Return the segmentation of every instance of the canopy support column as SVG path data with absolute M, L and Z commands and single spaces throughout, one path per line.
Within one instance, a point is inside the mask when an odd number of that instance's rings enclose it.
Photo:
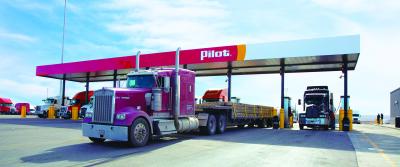
M 86 82 L 85 89 L 86 87 L 85 96 L 85 104 L 88 104 L 89 100 L 89 81 L 90 73 L 87 73 L 86 78 Z
M 63 74 L 62 86 L 62 90 L 61 105 L 64 106 L 65 104 L 65 88 L 66 78 L 66 74 Z
M 230 61 L 228 64 L 228 71 L 227 75 L 228 79 L 228 100 L 230 103 L 231 99 L 231 82 L 232 68 L 232 64 Z
M 281 108 L 284 108 L 284 87 L 285 83 L 284 80 L 285 76 L 284 78 L 285 73 L 284 60 L 285 59 L 281 59 L 280 61 L 281 69 L 280 67 L 281 82 Z
M 347 124 L 351 123 L 348 117 L 348 65 L 347 58 L 348 57 L 344 56 L 343 74 L 344 78 L 344 115 L 343 122 L 343 127 L 345 127 L 344 125 L 346 125 L 351 126 Z M 345 131 L 349 131 L 349 128 L 345 128 L 342 129 Z
M 117 74 L 117 70 L 114 70 L 113 77 L 113 87 L 116 88 Z

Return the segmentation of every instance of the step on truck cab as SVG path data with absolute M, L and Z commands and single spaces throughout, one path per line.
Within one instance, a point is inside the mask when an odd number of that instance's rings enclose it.
M 308 86 L 306 91 L 304 92 L 303 105 L 303 111 L 306 113 L 299 113 L 299 126 L 301 130 L 306 126 L 312 128 L 322 128 L 326 130 L 330 129 L 335 130 L 335 115 L 334 111 L 335 111 L 333 104 L 333 94 L 329 92 L 328 86 Z

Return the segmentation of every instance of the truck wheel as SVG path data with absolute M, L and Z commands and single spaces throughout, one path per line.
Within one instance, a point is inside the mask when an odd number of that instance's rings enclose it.
M 137 147 L 146 145 L 149 139 L 150 133 L 149 126 L 146 120 L 142 118 L 137 118 L 133 123 L 130 128 L 129 138 L 129 142 L 132 146 L 136 146 Z
M 301 125 L 300 123 L 299 128 L 300 126 L 300 130 L 303 130 L 304 129 L 304 125 Z
M 236 126 L 238 126 L 238 128 L 244 128 L 245 125 L 241 124 Z
M 105 139 L 99 138 L 89 137 L 90 140 L 94 143 L 102 143 L 106 140 Z
M 224 133 L 224 132 L 226 128 L 226 118 L 224 114 L 222 114 L 218 116 L 218 122 L 216 132 L 219 134 Z
M 204 134 L 210 135 L 214 135 L 216 132 L 217 123 L 215 115 L 211 114 L 209 114 L 207 124 L 206 128 L 205 126 L 202 131 L 206 133 Z
M 266 121 L 264 120 L 259 120 L 257 123 L 257 127 L 260 128 L 265 128 L 266 126 Z
M 249 127 L 253 128 L 255 124 L 252 122 L 253 123 L 249 123 L 248 126 Z

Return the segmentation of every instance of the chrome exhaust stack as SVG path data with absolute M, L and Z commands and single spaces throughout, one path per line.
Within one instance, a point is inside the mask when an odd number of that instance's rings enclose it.
M 180 85 L 179 68 L 179 53 L 181 48 L 179 46 L 176 51 L 175 64 L 175 93 L 174 114 L 174 121 L 175 127 L 178 132 L 181 130 L 179 125 L 180 125 L 179 119 L 180 113 Z
M 135 72 L 139 72 L 140 68 L 140 53 L 142 52 L 138 51 L 136 55 L 136 65 Z
M 179 65 L 180 53 L 180 48 L 181 50 L 180 46 L 176 51 L 175 70 L 175 90 L 174 117 L 174 122 L 177 132 L 189 132 L 198 128 L 199 126 L 199 122 L 197 118 L 193 116 L 194 117 L 189 117 L 179 118 L 180 116 L 180 80 L 179 71 L 180 67 Z

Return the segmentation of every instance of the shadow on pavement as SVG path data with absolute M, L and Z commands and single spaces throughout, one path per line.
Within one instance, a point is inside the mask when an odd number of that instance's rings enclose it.
M 47 127 L 60 128 L 77 129 L 81 129 L 81 125 L 82 121 L 80 120 L 75 121 L 71 120 L 57 119 L 49 120 L 51 119 L 33 118 L 28 118 L 24 119 L 16 118 L 1 118 L 0 121 L 0 125 L 3 124 L 25 125 L 32 126 Z
M 126 142 L 108 141 L 104 143 L 98 144 L 90 143 L 86 143 L 64 146 L 51 149 L 47 150 L 43 153 L 30 156 L 22 157 L 21 160 L 28 163 L 48 163 L 62 161 L 70 161 L 83 163 L 89 166 L 93 166 L 112 161 L 127 156 L 136 156 L 178 143 L 179 142 L 186 139 L 187 137 L 182 136 L 178 138 L 172 136 L 170 137 L 164 137 L 161 139 L 155 139 L 150 141 L 147 146 L 141 147 L 130 147 Z
M 214 140 L 230 142 L 243 143 L 251 144 L 272 145 L 284 146 L 303 147 L 326 149 L 342 150 L 347 151 L 354 151 L 353 146 L 346 132 L 331 131 L 313 130 L 283 130 L 260 128 L 247 128 L 241 129 L 237 128 L 233 128 L 223 134 L 219 135 L 203 137 L 195 138 L 201 140 Z
M 124 142 L 109 141 L 102 144 L 84 143 L 80 144 L 57 147 L 36 155 L 28 156 L 20 158 L 23 162 L 36 163 L 47 163 L 61 161 L 71 161 L 83 163 L 90 165 L 96 165 L 112 161 L 128 156 L 136 156 L 176 144 L 185 140 L 202 140 L 217 141 L 239 143 L 277 146 L 294 147 L 299 147 L 348 151 L 354 151 L 354 148 L 348 135 L 348 132 L 309 130 L 278 130 L 267 128 L 230 128 L 223 134 L 208 136 L 200 135 L 199 133 L 181 134 L 172 135 L 150 141 L 148 145 L 143 147 L 130 147 Z M 399 141 L 398 137 L 383 135 L 378 136 L 381 140 Z M 399 154 L 398 145 L 391 150 L 389 147 L 384 149 L 391 151 L 387 153 Z M 366 134 L 372 138 L 378 134 Z M 357 131 L 349 133 L 358 133 Z

